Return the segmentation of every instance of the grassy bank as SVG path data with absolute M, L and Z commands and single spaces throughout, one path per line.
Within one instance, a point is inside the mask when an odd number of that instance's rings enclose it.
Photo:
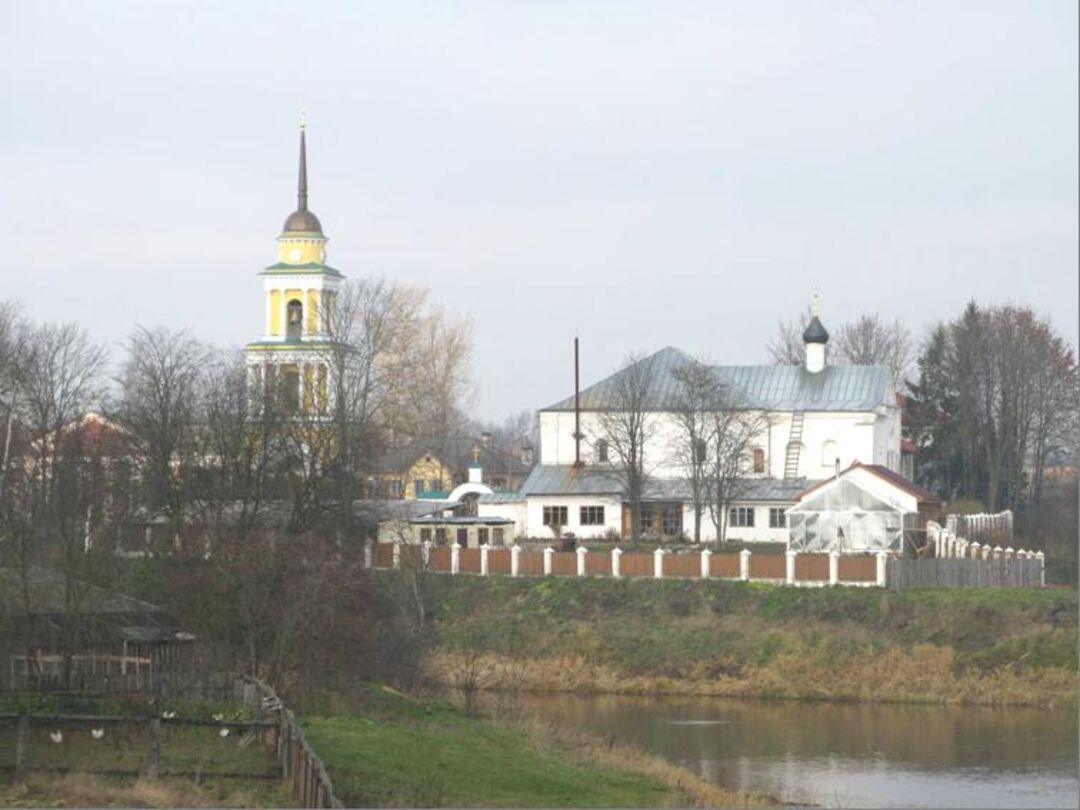
M 540 726 L 508 725 L 465 714 L 443 702 L 414 698 L 375 686 L 359 690 L 335 715 L 307 717 L 304 721 L 305 733 L 326 764 L 337 795 L 349 806 L 633 807 L 637 806 L 746 805 L 747 799 L 700 780 L 688 772 L 632 750 L 602 745 L 583 735 L 556 732 Z
M 487 688 L 667 694 L 699 694 L 784 698 L 1029 705 L 1076 703 L 1077 595 L 1075 590 L 971 590 L 888 592 L 872 589 L 794 589 L 747 583 L 556 578 L 534 579 L 443 577 L 437 584 L 437 649 L 427 663 L 437 678 L 448 683 L 467 678 Z
M 290 805 L 290 795 L 281 780 L 247 783 L 223 779 L 163 779 L 154 781 L 141 778 L 105 777 L 82 773 L 61 775 L 36 773 L 14 784 L 0 784 L 0 806 L 7 807 L 259 807 L 285 807 Z

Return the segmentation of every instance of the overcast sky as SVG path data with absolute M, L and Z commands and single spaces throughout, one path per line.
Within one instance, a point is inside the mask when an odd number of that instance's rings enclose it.
M 275 260 L 275 238 L 295 202 L 297 110 L 308 110 L 311 203 L 330 239 L 328 261 L 349 276 L 374 275 L 429 287 L 435 299 L 474 322 L 477 414 L 485 419 L 550 404 L 571 392 L 574 330 L 582 338 L 583 382 L 610 372 L 627 352 L 673 345 L 722 363 L 760 362 L 778 318 L 793 318 L 818 289 L 826 327 L 868 310 L 903 319 L 916 329 L 958 313 L 967 299 L 1030 304 L 1074 341 L 1078 326 L 1077 2 L 1039 2 L 623 2 L 293 2 L 7 3 L 0 65 L 0 219 L 4 224 L 1 297 L 15 298 L 36 319 L 79 321 L 99 340 L 117 343 L 137 324 L 184 326 L 214 344 L 238 345 L 261 336 L 263 311 L 259 269 Z

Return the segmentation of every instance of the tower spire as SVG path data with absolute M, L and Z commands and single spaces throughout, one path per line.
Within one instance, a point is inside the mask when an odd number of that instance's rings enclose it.
M 298 190 L 298 211 L 307 211 L 308 188 L 307 183 L 306 150 L 306 111 L 301 107 L 300 118 L 300 152 L 299 167 Z

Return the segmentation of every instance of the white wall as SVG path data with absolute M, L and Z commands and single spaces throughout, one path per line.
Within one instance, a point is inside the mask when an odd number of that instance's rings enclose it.
M 514 538 L 527 536 L 527 511 L 525 501 L 509 503 L 477 503 L 477 514 L 481 517 L 503 517 L 514 521 L 512 534 L 513 538 L 509 537 L 506 539 L 507 545 Z
M 800 455 L 798 475 L 817 481 L 834 474 L 834 461 L 822 459 L 825 441 L 834 441 L 843 469 L 855 461 L 887 465 L 899 470 L 900 448 L 899 408 L 884 408 L 881 417 L 874 412 L 807 412 L 804 416 L 802 439 L 804 450 Z M 656 478 L 677 478 L 684 475 L 677 454 L 686 441 L 671 413 L 658 413 L 652 418 L 650 439 L 645 453 Z M 572 464 L 574 460 L 574 414 L 566 412 L 540 412 L 541 439 L 540 458 L 543 464 Z M 793 413 L 784 412 L 769 414 L 770 426 L 755 443 L 766 452 L 766 469 L 772 477 L 783 479 L 787 445 L 790 436 Z M 597 463 L 595 442 L 604 435 L 599 414 L 585 411 L 581 413 L 582 443 L 582 458 L 588 465 Z
M 621 498 L 608 495 L 537 495 L 527 497 L 526 536 L 541 539 L 555 539 L 550 530 L 543 522 L 543 506 L 567 506 L 567 524 L 561 528 L 566 532 L 570 532 L 580 538 L 601 538 L 612 531 L 620 535 L 622 530 Z M 581 506 L 604 506 L 604 525 L 592 525 L 584 526 L 580 524 L 580 510 Z

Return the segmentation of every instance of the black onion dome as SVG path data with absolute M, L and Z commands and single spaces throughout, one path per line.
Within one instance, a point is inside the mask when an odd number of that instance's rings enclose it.
M 817 316 L 815 314 L 803 334 L 804 343 L 811 343 L 824 344 L 828 342 L 829 338 L 829 334 Z

